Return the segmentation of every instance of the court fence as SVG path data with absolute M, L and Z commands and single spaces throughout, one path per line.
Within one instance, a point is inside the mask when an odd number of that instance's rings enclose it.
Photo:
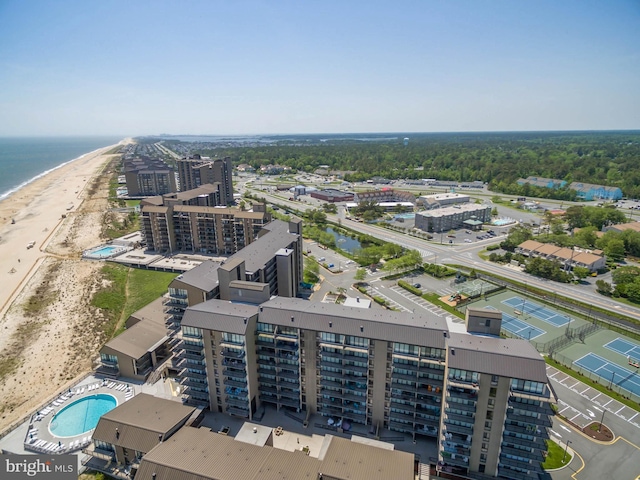
M 574 314 L 580 315 L 588 321 L 600 324 L 601 327 L 617 332 L 640 341 L 640 335 L 638 332 L 638 326 L 617 316 L 608 314 L 601 310 L 594 310 L 592 306 L 573 302 L 569 299 L 564 298 L 555 291 L 551 292 L 525 286 L 513 283 L 484 274 L 477 274 L 478 278 L 510 290 L 521 293 L 527 296 L 536 298 L 542 302 L 552 306 L 564 309 Z
M 613 382 L 612 381 L 577 365 L 576 365 L 572 359 L 559 353 L 552 353 L 549 357 L 568 368 L 580 374 L 594 382 L 604 385 L 605 387 L 621 396 L 634 402 L 640 404 L 640 396 Z
M 564 331 L 562 335 L 546 342 L 536 342 L 516 333 L 503 329 L 502 332 L 506 337 L 517 338 L 527 340 L 541 353 L 547 354 L 551 355 L 561 350 L 574 343 L 579 342 L 584 343 L 586 338 L 603 329 L 597 324 L 593 323 L 574 328 L 569 328 Z

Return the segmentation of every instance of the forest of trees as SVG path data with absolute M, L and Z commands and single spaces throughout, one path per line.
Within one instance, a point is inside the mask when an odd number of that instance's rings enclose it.
M 249 146 L 228 146 L 229 142 L 216 145 L 209 144 L 199 152 L 205 155 L 231 156 L 235 164 L 247 163 L 256 168 L 266 164 L 278 164 L 309 172 L 321 165 L 328 165 L 331 169 L 347 172 L 345 180 L 360 181 L 376 176 L 413 179 L 428 178 L 457 181 L 481 181 L 489 183 L 492 190 L 525 196 L 550 197 L 572 200 L 576 195 L 568 189 L 562 191 L 516 185 L 516 179 L 530 175 L 620 187 L 626 197 L 640 198 L 640 132 L 525 132 L 514 133 L 409 134 L 410 142 L 405 147 L 401 137 L 376 141 L 359 141 L 355 138 L 347 139 L 319 141 L 317 136 L 302 136 Z M 184 151 L 184 145 L 176 148 Z

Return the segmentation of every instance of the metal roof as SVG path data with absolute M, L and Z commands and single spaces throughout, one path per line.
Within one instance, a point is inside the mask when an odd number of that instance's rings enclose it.
M 157 480 L 316 480 L 321 472 L 327 477 L 337 480 L 414 480 L 414 455 L 410 453 L 384 449 L 328 435 L 326 440 L 329 444 L 322 460 L 308 456 L 299 451 L 289 451 L 266 446 L 262 447 L 245 443 L 203 428 L 183 427 L 168 440 L 158 445 L 144 456 L 135 478 L 150 480 L 154 473 Z
M 257 315 L 259 310 L 258 306 L 241 303 L 236 303 L 224 300 L 212 299 L 187 308 L 182 319 L 181 325 L 185 326 L 245 335 L 249 321 L 245 324 L 244 319 L 248 319 Z
M 349 440 L 339 437 L 333 437 L 322 462 L 320 472 L 333 479 L 348 480 L 414 480 L 414 455 L 410 453 L 380 448 Z
M 447 363 L 448 367 L 511 378 L 530 380 L 547 384 L 546 366 L 545 361 L 532 345 L 525 340 L 513 339 L 507 339 L 451 333 L 448 342 L 448 350 Z
M 161 324 L 164 326 L 165 317 L 163 304 L 164 298 L 160 296 L 159 298 L 151 302 L 139 310 L 131 314 L 127 322 L 127 328 L 129 328 L 133 325 L 141 321 L 149 321 Z
M 265 266 L 269 261 L 273 259 L 277 251 L 283 248 L 289 248 L 292 243 L 297 241 L 299 235 L 288 232 L 288 223 L 278 220 L 273 220 L 262 228 L 257 239 L 230 257 L 228 259 L 234 259 L 239 258 L 245 260 L 245 266 L 246 272 L 255 272 Z
M 218 286 L 218 269 L 222 263 L 209 260 L 207 260 L 199 265 L 183 273 L 177 277 L 170 283 L 169 287 L 176 288 L 181 288 L 184 286 L 191 286 L 206 292 L 210 292 Z
M 113 350 L 121 353 L 135 359 L 139 359 L 161 342 L 169 337 L 166 336 L 166 327 L 160 323 L 149 321 L 143 321 L 135 324 L 107 343 L 105 346 Z
M 160 442 L 160 434 L 164 440 L 166 434 L 185 422 L 196 408 L 185 406 L 178 402 L 160 398 L 145 394 L 139 394 L 105 414 L 101 417 L 92 436 L 93 440 L 101 440 L 108 443 L 145 452 L 149 451 Z
M 446 321 L 438 316 L 425 313 L 403 313 L 386 310 L 375 310 L 332 304 L 310 302 L 303 299 L 276 297 L 260 305 L 259 322 L 290 326 L 315 331 L 332 332 L 380 340 L 385 340 L 403 343 L 444 348 L 444 337 L 443 332 L 448 330 Z

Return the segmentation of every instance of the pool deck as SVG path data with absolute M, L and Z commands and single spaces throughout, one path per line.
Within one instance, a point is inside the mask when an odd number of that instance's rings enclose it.
M 17 454 L 41 453 L 50 454 L 70 454 L 77 453 L 91 442 L 92 429 L 74 437 L 58 437 L 49 432 L 49 425 L 56 412 L 75 401 L 98 394 L 109 394 L 116 398 L 119 405 L 131 398 L 141 391 L 140 387 L 122 381 L 106 380 L 100 379 L 90 376 L 71 389 L 72 395 L 67 392 L 60 395 L 57 399 L 33 413 L 30 419 L 0 440 L 0 449 Z

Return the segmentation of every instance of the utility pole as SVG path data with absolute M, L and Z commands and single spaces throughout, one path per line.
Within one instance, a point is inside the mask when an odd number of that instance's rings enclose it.
M 600 423 L 598 430 L 598 432 L 600 432 L 602 427 L 602 422 L 603 424 L 604 416 L 606 411 L 604 408 L 603 411 Z

